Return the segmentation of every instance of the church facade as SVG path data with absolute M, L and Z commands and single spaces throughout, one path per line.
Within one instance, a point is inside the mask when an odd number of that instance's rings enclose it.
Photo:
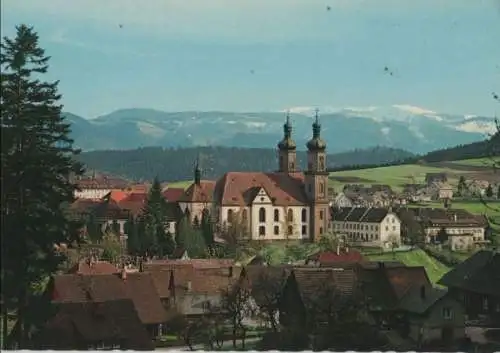
M 288 115 L 283 127 L 284 137 L 278 144 L 279 156 L 279 168 L 277 172 L 268 173 L 256 172 L 228 172 L 215 182 L 211 181 L 201 180 L 199 167 L 195 168 L 195 181 L 187 190 L 180 202 L 181 209 L 189 211 L 192 218 L 197 217 L 201 219 L 203 210 L 208 209 L 215 223 L 222 227 L 238 226 L 251 240 L 292 240 L 317 241 L 323 234 L 327 233 L 330 222 L 330 216 L 328 196 L 328 176 L 326 160 L 326 143 L 321 137 L 321 125 L 316 111 L 315 121 L 312 125 L 312 137 L 307 143 L 307 170 L 299 171 L 297 167 L 296 145 L 292 137 L 292 126 Z

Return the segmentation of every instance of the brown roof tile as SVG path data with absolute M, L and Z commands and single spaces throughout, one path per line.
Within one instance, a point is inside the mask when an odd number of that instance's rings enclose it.
M 214 196 L 219 204 L 241 206 L 248 205 L 252 202 L 256 191 L 263 187 L 275 205 L 304 205 L 308 202 L 304 187 L 304 177 L 303 173 L 294 173 L 290 174 L 284 173 L 267 173 L 245 172 L 229 172 L 217 181 L 214 192 Z
M 76 264 L 68 271 L 68 273 L 85 275 L 100 274 L 114 274 L 120 272 L 115 266 L 110 263 L 106 261 L 91 261 L 83 260 Z
M 185 191 L 183 188 L 168 188 L 162 192 L 165 199 L 169 202 L 177 202 L 183 195 Z
M 158 292 L 150 275 L 146 273 L 128 273 L 125 279 L 122 279 L 120 274 L 110 275 L 62 275 L 54 276 L 53 281 L 53 301 L 62 303 L 69 302 L 104 302 L 112 300 L 125 299 L 132 299 L 142 322 L 147 324 L 152 323 L 161 323 L 165 321 L 166 314 L 160 300 Z
M 213 194 L 215 185 L 215 181 L 205 180 L 201 180 L 199 184 L 194 183 L 190 185 L 184 193 L 177 201 L 184 202 L 203 203 L 208 202 L 212 202 L 213 198 Z

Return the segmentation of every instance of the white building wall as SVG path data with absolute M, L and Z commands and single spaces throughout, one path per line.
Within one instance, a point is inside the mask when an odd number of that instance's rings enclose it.
M 75 198 L 88 199 L 100 199 L 102 198 L 112 191 L 112 189 L 82 189 L 79 191 L 75 191 L 74 194 Z

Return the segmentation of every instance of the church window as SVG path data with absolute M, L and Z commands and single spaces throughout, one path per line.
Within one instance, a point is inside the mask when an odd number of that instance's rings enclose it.
M 279 226 L 274 226 L 274 235 L 279 235 Z
M 265 231 L 265 226 L 260 226 L 259 229 L 259 236 L 265 236 L 266 230 Z
M 322 210 L 319 212 L 319 216 L 320 220 L 323 220 L 324 214 Z
M 231 209 L 230 208 L 227 212 L 227 221 L 228 223 L 232 223 L 233 221 L 233 210 Z
M 321 182 L 319 185 L 319 190 L 320 194 L 323 194 L 324 192 L 324 184 Z
M 306 209 L 302 209 L 301 218 L 303 223 L 306 223 L 307 221 L 307 213 Z
M 259 222 L 263 223 L 266 222 L 266 212 L 264 207 L 261 207 L 259 210 Z
M 293 226 L 289 225 L 288 228 L 288 235 L 292 235 L 293 233 Z
M 323 227 L 320 227 L 319 232 L 321 236 L 323 233 Z
M 287 215 L 287 221 L 289 222 L 293 222 L 293 211 L 290 209 L 289 208 Z
M 248 222 L 248 212 L 245 208 L 242 212 L 242 219 L 245 224 Z
M 276 209 L 274 211 L 274 220 L 275 222 L 279 222 L 279 211 L 280 210 Z
M 307 233 L 307 226 L 303 225 L 302 228 L 302 235 L 306 235 Z

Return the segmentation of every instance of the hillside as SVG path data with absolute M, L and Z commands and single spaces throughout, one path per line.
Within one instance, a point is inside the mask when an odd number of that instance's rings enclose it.
M 111 149 L 121 150 L 152 146 L 168 147 L 219 146 L 245 148 L 259 147 L 273 148 L 282 135 L 282 128 L 285 113 L 279 112 L 242 113 L 234 112 L 166 112 L 149 109 L 122 109 L 94 119 L 86 119 L 70 113 L 65 113 L 72 126 L 72 135 L 77 146 L 85 151 Z M 459 144 L 465 144 L 482 140 L 486 133 L 493 131 L 494 118 L 460 115 L 440 114 L 409 106 L 394 105 L 387 107 L 372 107 L 368 110 L 355 108 L 321 110 L 322 135 L 328 144 L 328 152 L 336 153 L 351 149 L 365 149 L 374 146 L 384 146 L 411 151 L 419 154 Z M 304 150 L 306 141 L 311 137 L 311 112 L 303 108 L 298 110 L 293 108 L 291 117 L 294 128 L 294 136 L 299 150 Z
M 79 158 L 90 170 L 92 169 L 137 180 L 152 180 L 156 175 L 162 180 L 174 181 L 183 180 L 191 180 L 193 176 L 193 168 L 196 158 L 200 156 L 200 163 L 204 173 L 203 178 L 216 178 L 229 171 L 273 171 L 277 169 L 277 157 L 276 150 L 272 149 L 229 148 L 225 147 L 201 147 L 170 149 L 165 149 L 158 147 L 152 147 L 132 150 L 118 151 L 95 151 L 82 153 Z M 375 163 L 386 163 L 413 157 L 411 153 L 401 150 L 383 147 L 377 147 L 369 149 L 349 151 L 338 154 L 332 154 L 328 156 L 328 167 L 335 167 L 355 163 L 360 165 Z M 306 152 L 298 151 L 297 155 L 300 168 L 305 168 Z

